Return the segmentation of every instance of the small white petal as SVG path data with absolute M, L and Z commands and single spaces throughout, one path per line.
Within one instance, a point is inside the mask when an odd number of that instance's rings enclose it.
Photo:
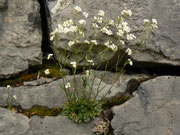
M 91 40 L 91 43 L 95 44 L 96 45 L 97 45 L 97 41 L 95 40 Z
M 13 95 L 13 98 L 16 99 L 17 99 L 16 95 Z
M 71 84 L 68 82 L 65 86 L 66 89 L 71 87 Z
M 53 55 L 54 54 L 49 54 L 47 58 L 49 60 Z
M 131 67 L 133 64 L 132 60 L 130 59 L 128 59 L 128 62 Z
M 147 19 L 144 19 L 144 23 L 148 23 L 147 24 L 151 22 Z
M 47 75 L 51 73 L 50 72 L 49 69 L 47 69 L 43 72 Z
M 87 77 L 91 76 L 90 75 L 90 71 L 88 70 L 85 71 Z
M 127 54 L 130 55 L 132 54 L 132 51 L 129 47 L 126 51 Z
M 152 23 L 156 25 L 158 24 L 156 19 L 152 19 Z
M 73 41 L 69 41 L 68 43 L 68 47 L 69 45 L 70 47 L 76 43 Z
M 77 63 L 75 62 L 70 62 L 70 63 L 75 69 L 77 67 Z
M 87 18 L 88 18 L 89 14 L 85 12 L 83 12 L 83 16 Z
M 79 23 L 83 25 L 84 24 L 86 24 L 86 21 L 82 19 L 78 21 L 80 22 Z
M 87 62 L 92 64 L 94 67 L 94 61 L 92 60 L 87 60 Z
M 74 9 L 75 11 L 80 12 L 82 11 L 80 7 L 79 6 L 75 6 Z
M 99 10 L 98 12 L 98 16 L 104 16 L 105 12 L 103 10 Z

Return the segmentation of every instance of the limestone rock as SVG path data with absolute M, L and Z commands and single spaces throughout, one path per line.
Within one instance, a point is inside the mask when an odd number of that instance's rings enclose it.
M 38 117 L 35 116 L 31 118 L 31 123 L 30 121 L 31 128 L 34 134 L 35 135 L 41 135 L 39 134 L 48 135 L 82 135 L 93 135 L 92 128 L 93 130 L 94 123 L 95 122 L 91 121 L 87 123 L 83 123 L 79 124 L 75 123 L 67 118 L 68 117 L 63 116 L 51 117 L 46 117 L 42 119 Z
M 132 26 L 132 33 L 134 33 L 138 36 L 141 30 L 144 23 L 143 20 L 146 19 L 150 19 L 154 18 L 157 19 L 159 28 L 150 38 L 144 46 L 134 55 L 131 57 L 138 63 L 133 66 L 141 67 L 145 67 L 151 65 L 156 67 L 155 63 L 175 65 L 180 65 L 180 44 L 179 46 L 180 40 L 180 22 L 179 24 L 180 18 L 180 1 L 174 0 L 175 1 L 163 0 L 140 0 L 136 1 L 130 0 L 132 1 L 114 0 L 115 1 L 109 0 L 74 0 L 73 5 L 72 3 L 65 7 L 63 9 L 59 7 L 59 11 L 58 9 L 57 12 L 51 12 L 51 24 L 49 26 L 52 32 L 57 27 L 58 23 L 62 23 L 64 18 L 67 17 L 72 18 L 72 13 L 71 13 L 73 9 L 76 5 L 81 7 L 83 11 L 87 12 L 91 14 L 87 20 L 87 26 L 86 33 L 88 33 L 90 29 L 90 24 L 88 24 L 91 20 L 97 13 L 100 9 L 104 10 L 107 17 L 112 19 L 116 19 L 120 14 L 123 9 L 131 9 L 133 13 L 133 17 L 129 22 L 130 26 Z M 98 58 L 93 57 L 99 51 L 100 45 L 96 45 L 98 46 L 93 50 L 94 52 L 92 58 L 95 62 L 95 66 L 99 63 Z M 111 61 L 110 65 L 113 65 L 116 60 L 117 55 L 110 53 L 107 54 Z M 62 42 L 56 47 L 61 50 L 64 49 L 65 40 L 71 40 L 66 37 L 62 37 Z M 122 47 L 124 49 L 129 47 L 136 48 L 136 44 L 140 41 L 137 41 L 130 43 Z M 82 62 L 79 65 L 83 62 L 86 51 L 83 50 L 81 54 L 80 52 L 78 59 Z M 65 64 L 67 64 L 74 59 L 71 54 Z M 145 61 L 148 64 L 140 64 Z M 73 52 L 73 50 L 66 49 L 71 52 Z M 62 53 L 58 53 L 62 57 Z M 50 7 L 53 8 L 53 6 Z M 119 52 L 122 53 L 124 52 Z
M 58 85 L 63 85 L 63 79 L 54 80 L 53 82 L 46 82 L 48 81 L 43 79 L 42 81 L 41 81 L 40 79 L 35 81 L 24 83 L 26 84 L 25 86 L 15 87 L 10 88 L 9 90 L 5 87 L 0 87 L 0 106 L 7 106 L 7 99 L 8 103 L 16 106 L 20 106 L 24 109 L 28 109 L 36 105 L 50 107 L 48 108 L 59 107 L 63 107 L 63 105 L 67 100 L 64 90 Z M 97 89 L 101 90 L 101 91 L 97 97 L 97 99 L 101 99 L 103 97 L 110 98 L 116 95 L 117 93 L 126 91 L 122 89 L 126 88 L 128 77 L 121 80 L 122 86 L 115 85 L 111 88 L 112 85 L 100 80 L 99 78 L 95 78 L 93 84 L 93 78 L 91 75 L 90 77 L 87 83 L 88 83 L 86 92 L 89 93 L 90 91 L 95 94 L 97 93 Z M 70 89 L 71 91 L 75 90 L 73 88 L 76 84 L 77 82 L 77 90 L 81 91 L 80 90 L 84 87 L 83 86 L 82 76 L 76 75 L 76 81 L 74 81 L 74 76 L 66 76 L 65 81 L 66 83 L 69 82 L 71 83 L 71 87 Z M 17 99 L 13 99 L 13 95 L 16 95 Z M 8 90 L 9 92 L 9 99 L 6 98 L 8 98 Z M 109 92 L 109 93 L 106 92 L 110 91 Z
M 40 6 L 37 0 L 36 1 L 32 0 L 24 1 L 26 0 L 0 0 L 0 66 L 0 78 L 7 78 L 13 75 L 26 70 L 31 66 L 41 65 L 42 61 L 41 43 L 42 37 L 41 27 Z
M 170 76 L 162 76 L 164 77 L 159 77 L 148 81 L 143 83 L 140 85 L 138 90 L 136 96 L 122 105 L 113 107 L 112 111 L 114 115 L 113 119 L 111 123 L 114 130 L 114 134 L 117 135 L 172 135 L 172 134 L 176 135 L 180 134 L 179 126 L 180 124 L 180 120 L 179 116 L 180 110 L 180 77 Z
M 0 135 L 34 135 L 31 130 L 29 123 L 30 121 L 27 117 L 20 114 L 18 114 L 12 111 L 6 110 L 8 109 L 0 108 Z

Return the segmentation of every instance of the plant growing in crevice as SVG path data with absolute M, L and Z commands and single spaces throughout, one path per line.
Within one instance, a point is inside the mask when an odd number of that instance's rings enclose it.
M 50 39 L 53 44 L 51 47 L 55 55 L 57 65 L 60 69 L 64 69 L 67 65 L 72 68 L 73 78 L 74 79 L 70 80 L 64 75 L 62 79 L 62 84 L 60 86 L 66 94 L 68 100 L 64 106 L 62 113 L 63 115 L 67 116 L 74 121 L 79 123 L 83 122 L 87 122 L 91 119 L 94 119 L 96 115 L 99 115 L 102 110 L 102 99 L 107 96 L 120 76 L 124 71 L 124 69 L 128 64 L 132 66 L 133 64 L 131 57 L 145 42 L 148 38 L 151 33 L 157 26 L 157 22 L 154 18 L 150 21 L 146 19 L 144 20 L 145 24 L 144 30 L 140 38 L 140 43 L 136 49 L 132 50 L 126 46 L 126 50 L 122 55 L 121 50 L 122 46 L 126 45 L 128 41 L 132 41 L 136 39 L 136 37 L 131 31 L 131 29 L 128 24 L 125 20 L 132 16 L 132 10 L 123 10 L 120 17 L 117 17 L 117 20 L 108 19 L 103 10 L 99 10 L 96 16 L 92 19 L 92 23 L 90 23 L 91 32 L 86 32 L 86 27 L 89 26 L 89 22 L 86 21 L 89 15 L 87 12 L 82 12 L 82 9 L 80 7 L 76 6 L 73 13 L 73 19 L 66 18 L 63 24 L 58 24 L 58 27 L 51 34 Z M 117 69 L 120 64 L 125 58 L 125 61 L 119 72 L 117 77 L 110 87 L 104 92 L 106 85 L 102 85 L 102 81 L 106 73 L 109 69 L 109 65 L 112 59 L 112 55 L 108 54 L 116 54 L 116 62 L 111 66 L 110 70 L 113 68 Z M 98 82 L 96 79 L 96 73 L 99 68 L 105 70 Z M 79 67 L 82 69 L 84 74 L 77 75 L 77 68 Z M 55 48 L 62 42 L 64 48 L 59 49 Z M 45 74 L 50 74 L 49 69 L 45 69 Z M 49 54 L 47 59 L 50 59 L 54 54 Z M 90 71 L 92 68 L 96 69 L 93 74 Z M 103 42 L 98 39 L 103 37 Z M 104 94 L 99 97 L 100 93 Z M 64 41 L 65 37 L 68 40 Z M 61 56 L 58 54 L 64 54 Z M 94 86 L 96 82 L 96 87 Z
M 17 99 L 16 95 L 14 95 L 10 98 L 10 87 L 12 86 L 8 85 L 7 86 L 8 91 L 7 94 L 7 107 L 10 111 L 11 110 L 13 109 L 12 105 L 13 99 Z M 9 99 L 12 99 L 10 101 L 9 103 Z

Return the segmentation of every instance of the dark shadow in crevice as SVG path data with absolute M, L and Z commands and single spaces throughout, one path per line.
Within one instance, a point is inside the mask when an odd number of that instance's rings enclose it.
M 179 72 L 180 66 L 177 66 L 165 64 L 156 63 L 144 62 L 134 62 L 134 65 L 132 66 L 127 66 L 126 69 L 126 73 L 133 74 L 141 74 L 145 73 L 144 74 L 160 76 L 180 76 L 180 70 Z
M 50 23 L 48 23 L 50 19 L 50 16 L 49 11 L 47 5 L 48 5 L 47 0 L 38 0 L 38 1 L 40 5 L 41 22 L 42 32 L 43 37 L 42 38 L 42 49 L 43 55 L 47 53 L 51 53 L 52 51 L 50 47 L 49 32 L 50 32 L 49 29 L 48 24 Z

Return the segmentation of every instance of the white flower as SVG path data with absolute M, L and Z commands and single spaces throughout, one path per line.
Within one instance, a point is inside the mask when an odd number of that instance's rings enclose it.
M 84 15 L 87 19 L 89 15 L 89 14 L 85 12 L 83 12 L 83 17 Z
M 132 16 L 132 11 L 130 10 L 124 10 L 121 12 L 121 16 L 122 15 Z
M 95 40 L 91 40 L 91 43 L 95 44 L 96 45 L 97 45 L 97 41 Z
M 97 21 L 100 25 L 103 21 L 103 18 L 101 17 L 97 17 Z
M 71 84 L 68 82 L 65 86 L 66 89 L 71 87 Z
M 129 24 L 126 22 L 122 22 L 123 27 L 124 26 L 127 26 Z
M 124 31 L 122 30 L 118 30 L 117 35 L 122 37 L 124 33 Z
M 88 70 L 85 71 L 87 77 L 91 76 L 90 75 L 90 71 Z
M 79 20 L 79 23 L 83 25 L 84 24 L 86 24 L 86 21 L 84 19 L 80 19 L 82 20 Z
M 122 24 L 116 24 L 117 29 L 122 29 L 123 25 L 122 27 Z
M 101 30 L 102 33 L 105 33 L 109 30 L 105 27 L 103 27 Z
M 66 34 L 66 33 L 70 32 L 70 29 L 68 28 L 64 28 L 63 32 Z
M 92 60 L 87 60 L 87 62 L 92 64 L 94 67 L 94 61 Z
M 49 60 L 53 55 L 54 54 L 49 54 L 47 58 Z
M 109 25 L 115 26 L 114 25 L 114 20 L 109 20 Z
M 97 20 L 97 18 L 98 17 L 94 16 L 94 20 Z
M 16 95 L 13 95 L 13 98 L 16 99 L 17 99 Z
M 133 34 L 127 34 L 127 40 L 131 40 L 136 39 L 136 36 Z
M 75 6 L 74 9 L 75 11 L 80 12 L 82 11 L 80 7 L 79 6 Z
M 98 16 L 104 16 L 105 12 L 103 10 L 99 10 L 98 12 Z
M 129 16 L 132 16 L 132 11 L 130 10 L 128 10 L 127 13 Z
M 77 26 L 70 26 L 70 28 L 69 28 L 71 32 L 75 32 L 79 29 L 78 28 Z
M 51 35 L 50 37 L 50 41 L 53 41 L 55 37 L 55 35 Z
M 108 40 L 104 43 L 105 45 L 106 46 L 108 47 L 109 45 L 109 40 Z
M 127 54 L 130 55 L 132 54 L 132 51 L 129 47 L 126 51 Z
M 58 23 L 58 27 L 57 32 L 60 33 L 63 31 L 63 25 L 59 24 Z
M 82 37 L 86 36 L 85 35 L 83 31 L 79 31 L 80 36 Z
M 152 23 L 156 25 L 158 24 L 156 19 L 152 19 Z
M 107 33 L 105 34 L 109 35 L 113 35 L 113 32 L 110 30 L 109 30 L 105 32 Z
M 133 64 L 132 60 L 130 59 L 128 59 L 128 62 L 131 67 Z
M 68 27 L 72 25 L 73 25 L 73 21 L 70 19 L 68 20 L 66 20 L 63 24 L 64 27 Z
M 47 69 L 43 72 L 47 75 L 51 73 L 50 72 L 49 69 Z
M 73 41 L 69 41 L 68 43 L 68 47 L 69 45 L 70 47 L 76 43 Z
M 92 23 L 92 27 L 94 28 L 98 28 L 99 27 L 96 23 Z
M 77 67 L 77 63 L 75 62 L 70 62 L 70 63 L 75 69 Z
M 115 52 L 116 50 L 117 52 L 117 46 L 114 44 L 113 44 L 109 46 L 110 49 Z
M 155 24 L 151 24 L 151 25 L 153 29 L 157 28 L 159 27 Z
M 127 33 L 131 32 L 130 31 L 130 26 L 129 28 L 126 24 L 124 27 L 123 25 L 123 31 L 125 31 Z
M 123 45 L 126 43 L 122 40 L 120 40 L 120 44 Z
M 10 88 L 12 86 L 8 85 L 7 84 L 7 88 Z
M 88 40 L 84 40 L 84 43 L 89 44 L 89 41 Z
M 106 27 L 103 27 L 101 30 L 102 33 L 106 33 L 108 35 L 113 35 L 112 31 L 107 29 Z
M 149 24 L 151 22 L 147 19 L 144 19 L 144 23 L 147 24 L 145 23 Z
M 63 24 L 64 27 L 68 27 L 69 25 L 67 21 L 66 20 Z

